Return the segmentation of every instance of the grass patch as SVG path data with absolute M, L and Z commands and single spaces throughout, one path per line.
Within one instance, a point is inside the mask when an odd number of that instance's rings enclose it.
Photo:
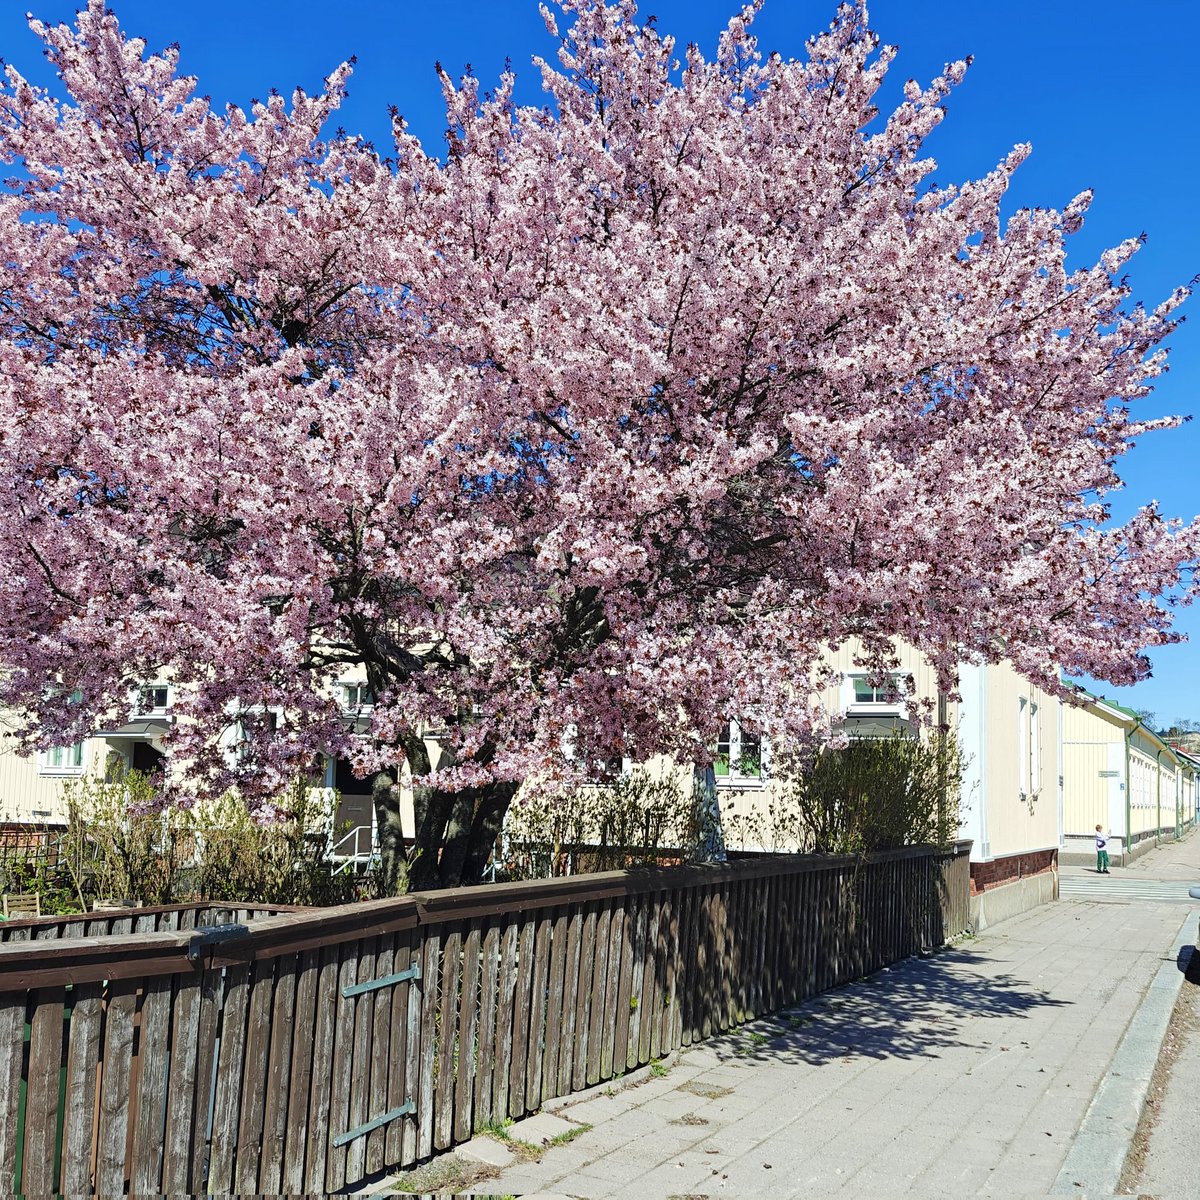
M 407 1195 L 427 1195 L 439 1193 L 460 1193 L 478 1183 L 497 1176 L 500 1172 L 497 1168 L 479 1163 L 469 1163 L 453 1154 L 446 1154 L 430 1162 L 400 1174 L 393 1179 L 391 1186 L 396 1194 Z
M 690 1080 L 680 1085 L 679 1089 L 707 1099 L 719 1099 L 733 1094 L 733 1088 L 716 1085 L 706 1085 L 697 1080 Z

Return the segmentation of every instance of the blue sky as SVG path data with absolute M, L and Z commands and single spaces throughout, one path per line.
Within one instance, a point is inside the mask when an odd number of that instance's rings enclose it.
M 894 100 L 905 77 L 927 80 L 947 61 L 973 53 L 976 63 L 950 102 L 950 115 L 928 144 L 943 183 L 980 175 L 1020 141 L 1035 147 L 1009 195 L 1011 205 L 1061 205 L 1086 187 L 1097 193 L 1086 227 L 1073 241 L 1072 261 L 1080 266 L 1125 237 L 1145 232 L 1149 240 L 1129 269 L 1136 296 L 1151 304 L 1200 273 L 1200 229 L 1193 198 L 1200 181 L 1200 77 L 1193 60 L 1200 37 L 1200 5 L 1193 0 L 1163 0 L 1153 7 L 1112 0 L 1071 5 L 1044 0 L 874 0 L 871 21 L 884 40 L 901 48 L 883 100 Z M 554 51 L 533 0 L 336 0 L 110 0 L 127 31 L 145 37 L 152 48 L 179 42 L 183 67 L 215 101 L 245 103 L 271 89 L 314 88 L 338 62 L 355 54 L 358 61 L 340 123 L 388 148 L 388 106 L 397 106 L 428 149 L 440 149 L 444 122 L 433 64 L 439 60 L 455 76 L 468 62 L 487 86 L 510 59 L 519 76 L 518 100 L 540 103 L 540 84 L 529 57 Z M 1118 516 L 1154 498 L 1168 514 L 1191 517 L 1200 511 L 1200 421 L 1147 439 L 1123 463 L 1128 489 L 1113 500 Z M 1154 654 L 1154 678 L 1133 689 L 1096 689 L 1130 705 L 1153 710 L 1161 722 L 1200 715 L 1193 676 L 1200 665 L 1200 612 L 1190 610 L 1179 623 L 1194 641 Z M 1191 318 L 1172 339 L 1172 372 L 1143 407 L 1145 414 L 1200 412 L 1200 298 L 1187 305 Z M 763 48 L 799 57 L 806 37 L 829 23 L 834 0 L 769 0 L 756 25 Z M 77 4 L 58 0 L 0 4 L 0 55 L 40 82 L 49 82 L 22 14 L 27 5 L 44 21 L 70 20 Z M 734 6 L 732 0 L 659 0 L 641 6 L 681 43 L 695 40 L 707 52 Z

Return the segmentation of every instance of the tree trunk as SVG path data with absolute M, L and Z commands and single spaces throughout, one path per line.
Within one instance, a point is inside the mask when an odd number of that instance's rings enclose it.
M 408 870 L 407 849 L 403 833 L 399 805 L 399 789 L 390 772 L 380 772 L 373 781 L 372 796 L 376 820 L 378 844 L 381 858 L 381 888 L 384 896 L 394 896 L 408 891 Z
M 693 782 L 693 808 L 696 842 L 695 859 L 700 862 L 726 862 L 726 849 L 719 803 L 715 783 L 715 774 L 711 765 L 706 767 L 697 765 L 694 769 Z

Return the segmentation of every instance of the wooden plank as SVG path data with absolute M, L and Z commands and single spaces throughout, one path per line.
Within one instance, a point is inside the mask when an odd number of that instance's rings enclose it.
M 190 1183 L 193 1154 L 193 1132 L 198 1123 L 196 1117 L 197 1069 L 203 975 L 197 972 L 194 976 L 177 976 L 172 1009 L 172 1022 L 165 1137 L 163 1152 L 162 1191 L 169 1195 L 187 1194 L 192 1191 Z M 202 1126 L 198 1133 L 203 1140 L 204 1131 Z
M 223 1003 L 220 1008 L 219 1049 L 215 1088 L 212 1133 L 207 1181 L 209 1194 L 231 1194 L 234 1190 L 233 1181 L 234 1155 L 236 1147 L 250 991 L 250 967 L 244 966 L 228 969 L 225 976 Z
M 503 1122 L 509 1115 L 509 1093 L 512 1063 L 514 1056 L 514 1003 L 517 986 L 517 949 L 519 937 L 519 927 L 515 921 L 505 921 L 501 939 L 498 974 L 495 1049 L 496 1061 L 493 1073 L 492 1115 L 494 1120 Z
M 461 926 L 455 925 L 446 932 L 441 968 L 439 1009 L 440 1019 L 433 1142 L 435 1149 L 445 1150 L 452 1144 L 457 1028 L 462 941 Z
M 390 985 L 375 991 L 369 1043 L 366 1049 L 369 1084 L 367 1119 L 371 1120 L 397 1106 L 388 1104 L 388 1076 L 394 1071 L 403 1069 L 403 1058 L 397 1064 L 391 1047 L 393 1003 L 397 1000 L 399 985 Z M 395 952 L 396 933 L 378 938 L 375 959 L 375 979 L 381 979 L 408 967 L 407 961 L 397 968 Z M 385 1161 L 386 1128 L 378 1128 L 367 1136 L 364 1151 L 363 1172 L 368 1175 L 381 1171 Z
M 764 973 L 766 932 L 765 925 L 766 903 L 770 881 L 763 881 L 753 890 L 752 929 L 752 953 L 751 966 L 752 978 L 750 990 L 751 1011 L 754 1016 L 761 1015 L 768 1010 L 764 1007 Z
M 604 901 L 591 902 L 595 918 L 594 949 L 590 981 L 591 993 L 588 998 L 587 1023 L 587 1050 L 584 1079 L 586 1085 L 593 1086 L 600 1080 L 604 1037 L 603 1030 L 609 1023 L 610 1010 L 605 1008 L 611 921 L 611 905 Z
M 733 956 L 732 951 L 733 931 L 730 921 L 730 891 L 733 881 L 722 882 L 716 893 L 716 960 L 720 965 L 721 992 L 717 1002 L 722 1033 L 733 1024 Z
M 535 920 L 528 918 L 521 925 L 516 976 L 516 989 L 513 1002 L 512 1041 L 508 1116 L 519 1118 L 527 1112 L 526 1089 L 527 1058 L 530 1033 L 530 1002 L 536 934 Z
M 63 1041 L 65 990 L 62 986 L 38 990 L 30 1000 L 28 1063 L 26 1079 L 23 1173 L 20 1190 L 27 1195 L 40 1196 L 55 1194 L 57 1181 L 54 1172 L 55 1148 Z
M 313 1195 L 324 1195 L 328 1147 L 330 1139 L 329 1129 L 331 1102 L 331 1086 L 339 995 L 340 952 L 337 945 L 328 945 L 321 950 L 314 1009 L 310 1099 L 307 1123 L 307 1146 L 305 1154 L 305 1186 L 301 1191 Z
M 370 1110 L 371 1088 L 371 1036 L 374 1026 L 374 1007 L 380 996 L 380 991 L 371 991 L 353 996 L 354 1018 L 348 1112 L 345 1129 L 357 1128 L 371 1120 L 374 1114 Z M 365 1169 L 367 1136 L 363 1135 L 355 1138 L 346 1145 L 345 1185 L 355 1184 L 362 1179 Z M 378 938 L 362 940 L 357 970 L 357 983 L 367 983 L 379 977 L 375 967 Z M 382 1051 L 386 1061 L 386 1045 Z
M 422 977 L 419 985 L 405 985 L 407 993 L 407 1010 L 404 1014 L 404 1085 L 400 1092 L 400 1100 L 412 1099 L 417 1108 L 414 1115 L 404 1118 L 400 1132 L 400 1158 L 392 1160 L 402 1165 L 409 1165 L 418 1159 L 418 1139 L 422 1108 L 420 1098 L 422 1063 L 432 1052 L 432 1047 L 422 1040 L 422 1007 L 425 993 L 431 989 L 430 976 L 426 973 L 424 963 L 425 947 L 423 930 L 403 931 L 400 938 L 407 939 L 407 955 L 412 963 L 422 965 Z M 388 1147 L 394 1146 L 393 1133 L 389 1130 Z
M 559 1045 L 558 1079 L 555 1094 L 561 1096 L 570 1093 L 573 1087 L 573 1068 L 578 1049 L 577 1017 L 578 999 L 581 992 L 581 948 L 584 917 L 581 905 L 575 905 L 569 912 L 567 918 L 567 943 L 564 967 L 562 1013 L 562 1030 Z
M 432 1155 L 436 1110 L 436 1100 L 434 1067 L 438 1050 L 438 1036 L 442 932 L 440 927 L 424 931 L 422 995 L 420 1032 L 417 1040 L 421 1047 L 419 1083 L 417 1098 L 417 1160 L 424 1159 Z
M 632 1012 L 634 951 L 637 921 L 637 896 L 629 896 L 621 910 L 619 923 L 620 942 L 617 960 L 619 967 L 615 1012 L 613 1069 L 622 1073 L 628 1065 L 630 1022 Z
M 705 887 L 699 892 L 696 919 L 697 929 L 695 982 L 696 1006 L 695 1038 L 706 1039 L 714 1033 L 712 986 L 713 975 L 719 968 L 715 958 L 715 938 L 713 920 L 712 887 Z
M 415 1019 L 419 1027 L 419 985 L 407 982 L 396 985 L 391 996 L 387 1065 L 385 1084 L 384 1111 L 393 1111 L 415 1094 L 419 1063 L 409 1044 L 410 1004 L 415 1002 Z M 393 1122 L 385 1129 L 380 1163 L 376 1167 L 370 1142 L 368 1148 L 368 1174 L 387 1166 L 398 1166 L 407 1161 L 404 1156 L 405 1133 L 410 1130 L 415 1140 L 415 1126 L 411 1116 Z M 412 932 L 406 930 L 393 935 L 393 971 L 408 970 L 413 965 Z
M 596 969 L 596 934 L 598 915 L 596 902 L 591 902 L 586 905 L 582 915 L 578 978 L 576 997 L 576 1012 L 574 1020 L 575 1040 L 571 1086 L 572 1090 L 581 1090 L 587 1086 L 587 1076 L 590 1042 L 590 1009 Z
M 530 1110 L 539 1109 L 542 1099 L 542 1067 L 545 1049 L 545 1020 L 547 981 L 549 973 L 552 918 L 550 912 L 542 911 L 538 915 L 533 962 L 533 977 L 528 1000 L 529 1027 L 526 1068 L 526 1104 Z
M 692 1044 L 693 1038 L 695 1006 L 696 945 L 695 926 L 696 889 L 692 887 L 681 887 L 679 891 L 679 945 L 676 957 L 676 988 L 679 1012 L 677 1020 L 679 1029 L 678 1044 L 681 1048 Z
M 665 1053 L 662 1037 L 662 1021 L 671 1003 L 671 985 L 672 963 L 668 957 L 671 948 L 667 946 L 667 924 L 671 918 L 671 892 L 659 892 L 654 895 L 654 908 L 650 925 L 653 930 L 653 939 L 648 948 L 654 951 L 654 1003 L 650 1011 L 650 1036 L 646 1056 L 650 1058 L 661 1058 Z
M 561 1049 L 567 932 L 567 913 L 565 908 L 559 908 L 555 912 L 550 929 L 550 955 L 546 988 L 547 995 L 541 1080 L 541 1098 L 545 1100 L 558 1095 L 558 1066 Z
M 310 1090 L 312 1078 L 315 1041 L 316 1003 L 320 969 L 320 953 L 310 949 L 300 956 L 293 1005 L 293 1025 L 290 1031 L 292 1054 L 289 1075 L 280 1187 L 281 1194 L 294 1195 L 303 1193 L 309 1124 Z
M 464 1142 L 470 1139 L 473 1129 L 473 1102 L 476 1082 L 478 1017 L 481 932 L 479 927 L 480 921 L 476 918 L 469 922 L 463 945 L 460 992 L 457 1015 L 457 1042 L 453 1124 L 454 1142 Z
M 274 998 L 276 960 L 264 960 L 253 963 L 249 996 L 249 1013 L 246 1034 L 234 1175 L 236 1192 L 245 1195 L 257 1194 L 263 1149 L 263 1133 L 271 1037 L 271 1016 Z
M 613 1078 L 614 1064 L 617 1060 L 616 1039 L 620 983 L 621 956 L 624 937 L 625 912 L 623 902 L 610 901 L 606 906 L 608 921 L 608 943 L 604 998 L 603 1003 L 600 1007 L 600 1060 L 599 1079 L 605 1080 Z
M 125 1192 L 127 1135 L 129 1131 L 130 1085 L 134 1036 L 134 1021 L 137 998 L 137 982 L 129 980 L 119 980 L 109 989 L 104 1031 L 104 1050 L 101 1082 L 95 1190 L 100 1195 L 120 1195 Z
M 326 1156 L 325 1191 L 330 1194 L 342 1190 L 346 1182 L 347 1146 L 333 1146 L 333 1139 L 349 1129 L 350 1094 L 355 1034 L 356 997 L 346 997 L 341 993 L 358 981 L 357 972 L 361 941 L 342 944 L 337 982 L 336 1011 L 332 1065 L 329 1077 L 330 1096 L 328 1124 L 326 1128 L 327 1149 Z
M 195 1121 L 191 1139 L 190 1183 L 185 1190 L 188 1195 L 203 1192 L 208 1174 L 210 1154 L 209 1122 L 215 1111 L 218 1039 L 225 994 L 224 971 L 201 971 L 197 1032 Z
M 295 1025 L 297 980 L 299 956 L 288 955 L 278 960 L 273 1000 L 269 1018 L 270 1026 L 258 1185 L 258 1193 L 274 1195 L 281 1193 L 293 1053 L 297 1032 Z
M 751 996 L 752 988 L 752 910 L 754 893 L 760 885 L 758 881 L 736 880 L 733 885 L 734 908 L 733 959 L 733 1004 L 736 1023 L 741 1024 L 751 1019 L 753 1008 Z
M 78 985 L 72 989 L 72 1008 L 67 1056 L 66 1105 L 63 1127 L 62 1167 L 60 1192 L 67 1196 L 90 1194 L 92 1190 L 92 1168 L 102 1023 L 102 984 L 93 982 Z M 0 1007 L 0 1047 L 3 1047 L 3 1009 Z
M 163 1135 L 166 1119 L 168 1072 L 168 1057 L 174 981 L 170 975 L 145 981 L 140 1017 L 140 1045 L 137 1056 L 139 1065 L 135 1105 L 130 1114 L 133 1130 L 130 1188 L 135 1195 L 161 1194 L 164 1150 Z
M 804 892 L 811 882 L 812 876 L 782 876 L 772 881 L 767 893 L 768 912 L 766 925 L 768 945 L 765 957 L 762 1006 L 765 1011 L 774 1011 L 784 1006 L 785 982 L 784 978 L 787 954 L 787 910 L 792 908 L 791 925 L 804 948 L 808 947 L 805 926 L 811 915 L 805 907 Z M 804 959 L 802 954 L 800 969 L 802 980 Z
M 639 895 L 629 899 L 632 935 L 628 1025 L 624 1065 L 627 1070 L 638 1066 L 639 1039 L 645 1000 L 643 992 L 646 936 L 646 897 Z
M 659 915 L 662 909 L 662 893 L 652 893 L 646 897 L 646 960 L 642 969 L 642 1001 L 641 1005 L 642 1020 L 637 1032 L 637 1062 L 647 1063 L 656 1053 L 651 1049 L 658 1041 L 655 1035 L 662 1017 L 662 980 L 660 976 L 661 964 L 659 957 Z
M 681 947 L 681 908 L 685 892 L 680 889 L 673 889 L 669 894 L 668 920 L 659 928 L 665 928 L 666 945 L 665 956 L 667 964 L 666 985 L 666 1002 L 662 1029 L 661 1054 L 665 1054 L 681 1047 L 681 997 L 679 992 Z
M 785 877 L 779 881 L 778 935 L 778 950 L 775 1009 L 794 1004 L 798 998 L 795 982 L 797 975 L 797 952 L 803 940 L 803 927 L 800 917 L 798 897 L 801 880 L 795 877 Z
M 496 1053 L 496 1028 L 500 971 L 500 928 L 494 920 L 487 924 L 481 944 L 480 1008 L 478 1053 L 475 1071 L 474 1113 L 473 1130 L 480 1130 L 492 1122 L 493 1102 L 496 1076 L 505 1073 L 497 1068 Z

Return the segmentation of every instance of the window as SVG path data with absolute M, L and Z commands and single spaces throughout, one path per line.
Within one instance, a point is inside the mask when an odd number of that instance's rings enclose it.
M 855 675 L 848 678 L 849 694 L 846 698 L 847 713 L 860 715 L 871 714 L 904 715 L 905 680 L 901 675 L 891 675 L 883 678 L 878 685 L 872 681 L 877 677 L 866 675 Z
M 38 768 L 39 774 L 78 774 L 82 772 L 84 764 L 84 744 L 80 743 L 51 747 L 39 754 Z M 82 704 L 83 694 L 81 689 L 73 689 L 66 700 L 69 705 Z
M 1022 696 L 1018 698 L 1017 763 L 1019 792 L 1022 799 L 1035 799 L 1040 790 L 1041 763 L 1040 754 L 1039 705 L 1029 698 Z
M 761 783 L 765 773 L 764 768 L 767 747 L 763 739 L 742 728 L 738 722 L 732 721 L 725 725 L 719 736 L 713 763 L 714 774 L 719 785 L 750 784 L 755 785 Z
M 375 702 L 373 691 L 366 683 L 346 683 L 341 685 L 343 697 L 343 707 L 348 710 L 353 711 L 372 708 Z
M 71 745 L 52 747 L 40 754 L 39 771 L 45 774 L 74 774 L 82 772 L 84 763 L 84 743 L 76 743 Z
M 136 710 L 138 715 L 144 716 L 165 714 L 169 709 L 170 693 L 169 685 L 162 683 L 151 683 L 140 688 L 138 693 Z
M 1039 713 L 1039 704 L 1035 701 L 1031 701 L 1030 706 L 1030 779 L 1031 791 L 1036 794 L 1040 791 L 1041 777 Z

